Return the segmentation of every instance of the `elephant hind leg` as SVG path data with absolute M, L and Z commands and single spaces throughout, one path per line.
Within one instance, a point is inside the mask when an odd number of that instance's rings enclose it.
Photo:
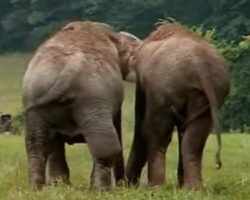
M 183 165 L 184 173 L 183 186 L 189 189 L 194 190 L 200 189 L 202 187 L 202 183 L 201 166 L 203 150 L 210 130 L 211 124 L 211 116 L 209 108 L 207 111 L 200 115 L 195 119 L 188 124 L 185 130 L 185 132 L 183 137 L 181 151 L 182 151 Z
M 112 117 L 107 113 L 100 113 L 101 110 L 98 110 L 98 113 L 94 116 L 90 116 L 86 119 L 82 121 L 78 118 L 78 122 L 81 128 L 89 148 L 89 150 L 92 156 L 93 162 L 93 168 L 91 178 L 91 187 L 98 189 L 108 189 L 111 185 L 111 170 L 114 166 L 118 155 L 122 152 L 122 148 L 117 134 L 114 126 Z
M 148 162 L 148 181 L 150 186 L 154 186 L 161 185 L 165 184 L 166 180 L 165 179 L 166 157 L 165 155 L 168 147 L 172 139 L 172 134 L 175 124 L 174 119 L 170 110 L 165 112 L 161 117 L 160 111 L 161 113 L 163 108 L 157 113 L 155 113 L 149 116 L 146 115 L 145 124 L 144 129 L 145 127 L 145 135 L 147 135 L 147 152 L 148 158 L 147 156 Z
M 144 125 L 144 134 L 147 139 L 147 149 L 148 171 L 148 179 L 149 185 L 153 186 L 157 185 L 161 185 L 165 184 L 165 168 L 166 168 L 165 164 L 166 156 L 165 156 L 168 146 L 170 143 L 172 138 L 172 134 L 174 127 L 176 123 L 176 119 L 174 114 L 170 108 L 166 106 L 164 102 L 159 102 L 157 98 L 152 94 L 147 98 L 147 107 L 145 115 Z
M 57 135 L 51 142 L 51 150 L 49 155 L 48 158 L 46 169 L 46 182 L 49 184 L 56 183 L 59 181 L 61 181 L 68 184 L 69 182 L 69 170 L 65 156 L 65 145 L 64 141 L 60 135 Z
M 93 188 L 102 189 L 108 189 L 111 185 L 111 169 L 115 167 L 118 167 L 117 162 L 121 160 L 117 160 L 122 154 L 122 148 L 118 138 L 115 130 L 114 127 L 106 127 L 106 129 L 101 132 L 93 130 L 94 131 L 89 132 L 90 134 L 86 133 L 85 136 L 90 151 L 93 159 L 93 171 L 91 177 L 91 184 Z M 121 174 L 117 174 L 115 175 L 119 175 Z
M 25 143 L 28 161 L 28 172 L 29 182 L 30 186 L 35 187 L 40 187 L 45 184 L 45 170 L 47 159 L 49 152 L 49 127 L 47 123 L 42 118 L 36 110 L 30 110 L 25 113 L 25 127 L 26 125 Z

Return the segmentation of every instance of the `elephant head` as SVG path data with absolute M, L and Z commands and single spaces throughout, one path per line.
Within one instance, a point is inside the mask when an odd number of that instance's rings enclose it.
M 121 58 L 125 66 L 126 72 L 125 80 L 127 81 L 134 82 L 136 81 L 136 73 L 135 69 L 136 61 L 136 55 L 135 57 L 136 49 L 142 44 L 142 40 L 139 39 L 139 38 L 132 34 L 127 32 L 121 31 L 119 33 L 121 37 L 121 42 L 122 46 L 127 50 L 122 53 Z
M 116 46 L 117 50 L 120 60 L 120 66 L 123 79 L 131 82 L 135 82 L 136 78 L 136 75 L 134 67 L 136 62 L 135 55 L 135 53 L 137 48 L 143 42 L 139 38 L 132 34 L 124 31 L 116 32 L 114 28 L 111 26 L 105 23 L 99 22 L 89 22 L 90 26 L 94 26 L 96 28 L 100 28 L 105 33 L 106 33 L 111 42 Z M 62 30 L 79 30 L 85 26 L 86 22 L 82 22 L 81 21 L 77 22 L 73 22 L 66 25 Z

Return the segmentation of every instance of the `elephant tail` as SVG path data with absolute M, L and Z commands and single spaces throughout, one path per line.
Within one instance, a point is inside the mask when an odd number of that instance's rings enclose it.
M 221 152 L 222 146 L 221 137 L 221 133 L 219 121 L 217 113 L 218 113 L 218 104 L 215 89 L 213 86 L 212 82 L 210 81 L 211 79 L 208 75 L 204 75 L 204 72 L 203 75 L 199 77 L 201 77 L 201 82 L 204 92 L 207 97 L 210 107 L 213 126 L 214 131 L 216 135 L 217 143 L 218 146 L 215 157 L 216 168 L 219 169 L 222 167 Z

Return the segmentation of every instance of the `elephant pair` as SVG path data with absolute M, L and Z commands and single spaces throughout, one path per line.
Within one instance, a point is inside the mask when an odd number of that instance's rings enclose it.
M 180 184 L 195 189 L 201 187 L 201 163 L 202 151 L 212 123 L 217 126 L 216 112 L 228 92 L 228 77 L 221 59 L 211 47 L 192 33 L 178 26 L 161 26 L 143 42 L 129 33 L 115 31 L 106 24 L 94 22 L 72 22 L 64 27 L 39 47 L 31 61 L 24 78 L 23 86 L 24 90 L 23 101 L 25 112 L 26 133 L 25 137 L 28 162 L 29 183 L 33 186 L 39 186 L 61 179 L 65 182 L 69 182 L 69 170 L 65 157 L 65 142 L 71 144 L 78 142 L 87 142 L 93 161 L 93 167 L 91 177 L 91 186 L 103 189 L 110 187 L 111 183 L 111 169 L 114 170 L 116 184 L 125 179 L 121 134 L 121 106 L 123 98 L 123 80 L 132 80 L 137 76 L 136 105 L 136 115 L 135 136 L 126 170 L 126 175 L 129 183 L 136 184 L 139 180 L 142 168 L 148 160 L 148 180 L 151 185 L 162 185 L 165 181 L 165 155 L 175 124 L 178 128 L 180 153 L 178 173 Z

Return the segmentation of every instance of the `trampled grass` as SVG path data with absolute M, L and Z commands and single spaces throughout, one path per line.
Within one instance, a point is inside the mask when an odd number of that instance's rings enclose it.
M 242 134 L 223 134 L 223 149 L 222 153 L 223 159 L 223 168 L 220 170 L 216 170 L 214 164 L 214 155 L 216 148 L 216 143 L 215 138 L 212 134 L 209 139 L 204 153 L 203 166 L 204 182 L 205 186 L 203 190 L 199 192 L 190 192 L 178 189 L 176 186 L 177 182 L 176 174 L 177 158 L 177 142 L 175 134 L 167 154 L 167 184 L 165 187 L 152 189 L 146 187 L 146 170 L 144 169 L 140 188 L 113 188 L 108 192 L 96 192 L 88 190 L 89 184 L 89 178 L 92 165 L 90 156 L 86 145 L 82 144 L 67 146 L 67 156 L 68 162 L 71 172 L 71 186 L 66 186 L 62 184 L 57 186 L 48 186 L 41 190 L 36 191 L 29 188 L 27 182 L 27 167 L 23 136 L 0 135 L 0 199 L 9 200 L 76 200 L 80 199 L 97 200 L 109 199 L 120 200 L 139 200 L 152 199 L 160 200 L 164 199 L 179 200 L 241 200 L 250 200 L 250 159 L 249 155 L 250 145 L 250 135 Z M 30 55 L 15 54 L 10 56 L 0 56 L 0 111 L 8 112 L 14 114 L 17 110 L 21 108 L 21 79 Z M 127 158 L 133 135 L 133 84 L 126 84 L 126 96 L 123 108 L 123 131 L 124 149 L 125 157 Z

